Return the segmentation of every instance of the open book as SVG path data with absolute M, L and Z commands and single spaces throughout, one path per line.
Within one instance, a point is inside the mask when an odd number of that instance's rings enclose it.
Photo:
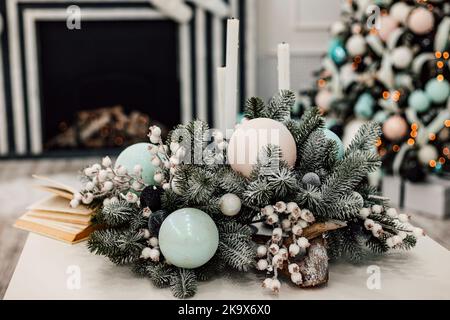
M 40 182 L 39 183 L 33 186 L 42 190 L 47 191 L 60 196 L 69 200 L 72 200 L 73 197 L 76 192 L 75 188 L 72 187 L 61 183 L 46 177 L 37 175 L 33 175 L 32 177 Z

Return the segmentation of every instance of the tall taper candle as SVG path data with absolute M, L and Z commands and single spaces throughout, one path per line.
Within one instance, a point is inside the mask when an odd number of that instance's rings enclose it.
M 226 112 L 225 115 L 225 125 L 227 129 L 233 129 L 235 124 L 238 111 L 237 104 L 238 82 L 238 59 L 239 37 L 239 20 L 233 18 L 228 20 L 227 26 L 226 69 L 225 100 L 225 108 Z
M 290 48 L 288 43 L 280 43 L 278 46 L 278 82 L 279 90 L 290 90 Z
M 218 67 L 217 70 L 217 96 L 218 102 L 217 100 L 216 120 L 217 118 L 216 124 L 223 134 L 225 134 L 226 127 L 225 120 L 226 109 L 225 108 L 225 98 L 226 76 L 226 68 L 224 67 Z

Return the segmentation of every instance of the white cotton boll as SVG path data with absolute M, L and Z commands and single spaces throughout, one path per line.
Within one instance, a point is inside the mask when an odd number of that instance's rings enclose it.
M 305 228 L 309 225 L 308 224 L 306 221 L 302 220 L 298 220 L 297 225 L 298 225 L 304 229 Z
M 143 217 L 147 218 L 150 217 L 150 216 L 152 212 L 150 208 L 147 207 L 143 209 L 142 213 Z
M 101 170 L 101 165 L 97 163 L 93 165 L 92 168 L 93 170 L 97 172 Z
M 82 195 L 79 193 L 75 193 L 73 199 L 80 201 L 82 200 Z
M 150 259 L 155 262 L 158 262 L 160 257 L 160 253 L 158 249 L 151 249 L 150 254 Z
M 176 166 L 180 164 L 180 160 L 179 158 L 175 156 L 171 156 L 169 160 L 172 165 Z
M 379 224 L 374 224 L 374 226 L 372 228 L 372 232 L 373 236 L 378 238 L 382 233 L 383 231 L 382 226 Z
M 399 231 L 398 234 L 399 237 L 403 240 L 407 237 L 407 233 L 403 231 Z
M 300 217 L 304 220 L 309 223 L 311 223 L 315 221 L 315 218 L 310 210 L 306 209 L 302 209 L 300 215 Z
M 186 149 L 184 147 L 180 147 L 177 151 L 176 153 L 176 157 L 179 159 L 183 159 L 185 157 L 186 153 Z
M 301 248 L 305 249 L 309 247 L 310 245 L 309 240 L 307 238 L 303 237 L 302 237 L 298 239 L 297 240 L 297 245 Z
M 87 205 L 91 203 L 92 203 L 92 202 L 94 198 L 93 194 L 91 193 L 86 193 L 83 197 L 82 201 L 84 205 L 85 204 Z
M 393 248 L 395 245 L 392 237 L 386 239 L 386 243 L 389 248 Z
M 271 244 L 269 247 L 269 251 L 270 251 L 272 255 L 276 255 L 279 251 L 279 246 L 276 244 Z
M 112 190 L 114 186 L 113 182 L 109 181 L 106 181 L 103 186 L 103 190 L 107 192 Z
M 394 245 L 395 246 L 402 243 L 402 240 L 400 236 L 396 235 L 392 237 L 392 238 Z
M 159 147 L 155 145 L 151 145 L 150 144 L 149 149 L 150 154 L 155 155 L 159 152 Z
M 106 180 L 108 177 L 108 171 L 104 170 L 100 170 L 99 174 L 98 175 L 98 181 L 102 182 L 106 181 Z
M 143 186 L 140 182 L 136 181 L 135 180 L 132 184 L 132 189 L 136 191 L 140 191 L 143 187 Z
M 371 219 L 367 219 L 364 221 L 364 225 L 367 230 L 372 230 L 372 229 L 374 225 L 374 221 Z
M 129 192 L 128 192 L 125 197 L 126 201 L 129 203 L 136 203 L 138 200 L 139 199 L 135 193 Z
M 72 199 L 70 202 L 70 206 L 73 208 L 75 208 L 79 206 L 80 202 L 80 201 L 76 199 Z
M 292 263 L 288 265 L 288 270 L 290 274 L 292 274 L 298 272 L 299 272 L 300 268 L 299 268 L 298 264 L 294 263 Z
M 124 166 L 120 165 L 119 165 L 117 169 L 117 171 L 116 169 L 118 175 L 125 175 L 127 174 L 127 170 Z
M 102 159 L 102 164 L 103 166 L 108 168 L 112 166 L 112 159 L 111 161 L 110 157 L 107 156 Z
M 413 232 L 414 236 L 419 237 L 424 236 L 425 234 L 422 228 L 415 227 L 413 230 Z
M 301 273 L 297 272 L 291 274 L 291 280 L 294 284 L 298 285 L 302 283 L 303 282 Z
M 297 224 L 292 227 L 292 233 L 297 236 L 301 236 L 303 232 L 303 228 L 298 224 Z
M 265 206 L 265 207 L 261 209 L 261 213 L 266 216 L 268 216 L 274 213 L 274 209 L 273 206 L 269 205 Z
M 283 219 L 281 222 L 282 229 L 285 230 L 289 230 L 291 227 L 291 221 L 288 219 Z
M 158 144 L 161 140 L 161 137 L 160 136 L 156 136 L 152 134 L 150 137 L 150 142 L 154 144 Z
M 366 219 L 370 214 L 371 212 L 369 208 L 361 208 L 359 214 L 362 219 Z
M 286 248 L 282 248 L 280 249 L 278 254 L 282 256 L 281 257 L 284 259 L 282 260 L 287 260 L 288 258 L 288 250 Z
M 213 134 L 214 139 L 216 143 L 219 143 L 223 141 L 224 140 L 224 136 L 222 132 L 220 131 L 215 131 Z
M 167 183 L 167 182 L 162 185 L 163 190 L 169 190 L 171 188 L 170 183 Z
M 159 172 L 155 174 L 154 177 L 154 181 L 159 184 L 163 181 L 164 177 L 165 176 L 161 173 Z
M 263 271 L 267 269 L 268 265 L 268 264 L 267 260 L 263 259 L 260 259 L 257 263 L 257 268 L 258 270 Z
M 274 281 L 270 278 L 267 278 L 263 281 L 262 286 L 263 288 L 267 288 L 270 289 L 272 285 L 272 281 Z
M 280 201 L 276 203 L 274 207 L 276 212 L 281 213 L 285 212 L 287 208 L 287 206 L 285 202 L 281 201 Z
M 111 203 L 116 203 L 120 200 L 115 196 L 110 198 Z
M 217 148 L 221 151 L 223 151 L 227 148 L 227 144 L 228 145 L 226 141 L 221 141 L 221 142 L 217 144 Z
M 152 165 L 156 166 L 154 167 L 159 167 L 161 165 L 161 161 L 159 157 L 155 155 L 152 159 L 151 161 Z
M 281 282 L 277 279 L 273 279 L 271 283 L 270 289 L 275 293 L 278 293 L 280 290 L 281 286 Z
M 145 239 L 149 239 L 150 237 L 150 231 L 147 229 L 143 229 L 141 230 L 143 238 Z
M 281 267 L 283 263 L 284 260 L 281 254 L 277 254 L 273 256 L 272 261 L 272 265 L 275 267 Z
M 179 148 L 180 148 L 180 144 L 177 142 L 171 142 L 170 145 L 170 150 L 172 153 L 172 154 L 176 153 Z
M 404 222 L 408 222 L 409 218 L 407 214 L 399 214 L 398 216 L 398 220 L 401 222 L 406 223 Z
M 85 188 L 87 191 L 91 191 L 95 188 L 95 184 L 92 182 L 90 181 L 86 183 Z
M 152 249 L 148 247 L 147 247 L 143 249 L 141 253 L 140 257 L 144 259 L 149 259 L 151 255 L 151 251 Z
M 287 207 L 286 211 L 289 213 L 292 213 L 295 208 L 299 208 L 298 207 L 297 203 L 293 202 L 289 202 L 288 204 L 287 202 Z
M 279 219 L 278 215 L 274 214 L 271 214 L 267 217 L 266 222 L 270 225 L 272 225 L 278 222 L 279 220 Z
M 94 172 L 92 168 L 89 167 L 89 168 L 84 169 L 84 174 L 89 177 L 93 176 Z
M 257 256 L 260 257 L 265 257 L 267 254 L 267 247 L 262 245 L 260 246 L 258 246 L 257 251 Z
M 156 137 L 160 137 L 161 135 L 161 129 L 157 126 L 152 126 L 150 129 L 152 135 L 154 135 Z
M 392 218 L 397 218 L 398 216 L 397 210 L 394 208 L 389 208 L 386 212 L 387 215 Z
M 136 176 L 140 176 L 142 173 L 143 169 L 141 165 L 138 164 L 134 166 L 133 171 Z
M 281 239 L 282 233 L 282 229 L 280 228 L 274 228 L 272 232 L 272 236 L 276 236 L 279 239 Z
M 292 257 L 294 257 L 299 254 L 300 250 L 300 247 L 296 244 L 291 244 L 289 247 L 289 255 Z
M 373 205 L 372 208 L 372 212 L 376 214 L 381 214 L 383 211 L 383 207 L 380 205 Z
M 148 244 L 152 246 L 153 247 L 158 247 L 159 243 L 159 241 L 157 237 L 153 237 L 148 240 Z
M 107 198 L 103 200 L 103 206 L 107 206 L 110 205 L 111 202 L 109 198 Z

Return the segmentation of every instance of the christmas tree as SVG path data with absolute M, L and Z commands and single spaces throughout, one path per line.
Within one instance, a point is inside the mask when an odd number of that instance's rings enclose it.
M 449 69 L 450 3 L 440 0 L 373 0 L 345 1 L 342 10 L 342 19 L 331 26 L 332 39 L 327 53 L 323 60 L 322 69 L 317 72 L 317 82 L 313 89 L 305 92 L 304 105 L 312 104 L 318 106 L 321 112 L 327 116 L 327 124 L 333 131 L 343 135 L 344 144 L 348 144 L 357 129 L 368 120 L 374 120 L 382 124 L 382 136 L 377 142 L 378 151 L 382 158 L 384 170 L 388 173 L 399 174 L 412 181 L 421 181 L 431 172 L 444 176 L 450 173 L 450 99 Z

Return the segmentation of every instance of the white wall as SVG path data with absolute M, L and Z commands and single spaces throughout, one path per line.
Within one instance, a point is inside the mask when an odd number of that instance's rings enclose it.
M 267 99 L 277 91 L 277 59 L 276 52 L 277 44 L 281 42 L 289 42 L 291 47 L 291 85 L 293 90 L 305 89 L 311 86 L 313 80 L 312 72 L 320 67 L 320 56 L 326 52 L 329 36 L 328 32 L 330 24 L 339 19 L 341 0 L 257 0 L 257 15 L 258 19 L 256 32 L 258 45 L 257 56 L 257 94 Z

